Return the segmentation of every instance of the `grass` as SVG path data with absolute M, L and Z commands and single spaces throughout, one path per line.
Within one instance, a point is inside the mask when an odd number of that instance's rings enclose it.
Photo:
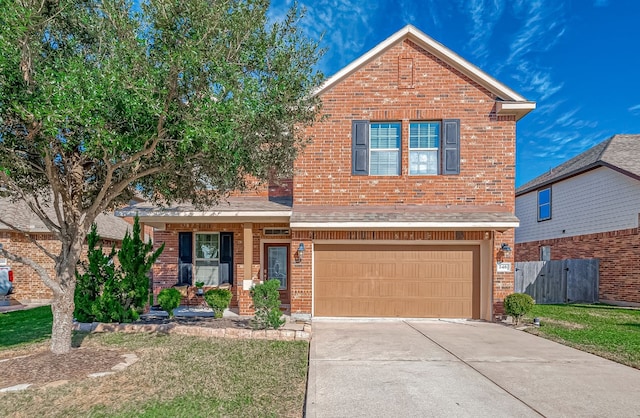
M 578 349 L 636 368 L 640 369 L 640 310 L 626 309 L 598 304 L 593 305 L 579 304 L 571 305 L 535 305 L 530 314 L 526 316 L 525 321 L 531 322 L 534 317 L 540 318 L 542 325 L 538 328 L 529 328 L 527 331 Z
M 102 334 L 79 334 L 74 338 L 84 346 L 122 350 L 138 355 L 139 361 L 123 371 L 96 379 L 83 379 L 55 387 L 38 387 L 20 392 L 0 393 L 0 416 L 28 417 L 33 416 L 61 417 L 74 416 L 109 417 L 213 417 L 222 416 L 273 417 L 302 416 L 304 402 L 308 359 L 308 343 L 303 341 L 238 340 L 190 337 L 177 335 L 108 333 Z M 25 311 L 11 313 L 0 326 L 4 333 L 0 340 L 4 343 L 4 335 L 11 336 L 16 353 L 20 353 L 48 337 L 38 322 L 39 335 L 34 331 L 27 341 L 21 341 L 13 334 L 26 327 Z M 33 311 L 28 317 L 34 320 L 46 322 L 46 315 Z M 20 327 L 9 323 L 12 317 Z M 11 333 L 3 328 L 8 323 Z
M 31 309 L 16 311 L 0 314 L 0 350 L 15 348 L 22 345 L 48 340 L 50 338 L 53 318 L 50 306 L 44 306 Z

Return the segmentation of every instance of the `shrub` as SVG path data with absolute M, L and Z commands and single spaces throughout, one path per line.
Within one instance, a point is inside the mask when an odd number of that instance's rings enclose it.
M 102 245 L 98 245 L 100 241 L 100 237 L 97 232 L 96 224 L 93 224 L 87 238 L 88 249 L 87 254 L 87 260 L 79 264 L 84 273 L 80 274 L 76 269 L 76 287 L 74 295 L 75 308 L 74 315 L 79 322 L 111 322 L 114 317 L 118 323 L 124 314 L 121 306 L 114 302 L 112 292 L 118 279 L 114 261 L 116 252 L 113 246 L 109 254 L 105 254 Z
M 118 298 L 124 310 L 138 313 L 142 313 L 145 304 L 148 300 L 149 290 L 149 273 L 153 265 L 164 249 L 164 243 L 155 251 L 153 251 L 153 244 L 150 239 L 146 244 L 141 237 L 141 229 L 138 216 L 136 214 L 131 234 L 127 231 L 123 239 L 121 247 L 117 254 L 118 259 L 120 266 L 119 270 L 120 274 L 119 293 Z
M 162 309 L 168 313 L 170 318 L 173 317 L 173 310 L 179 306 L 182 297 L 181 292 L 174 288 L 168 288 L 160 291 L 158 295 L 158 302 Z
M 205 292 L 204 297 L 206 303 L 210 306 L 214 313 L 214 318 L 222 318 L 224 310 L 228 308 L 232 297 L 232 292 L 227 289 L 212 289 Z
M 514 293 L 507 296 L 504 300 L 504 305 L 505 313 L 513 317 L 518 325 L 522 316 L 526 315 L 533 307 L 535 303 L 532 297 L 526 294 L 520 293 Z
M 276 329 L 280 328 L 285 322 L 282 318 L 282 314 L 280 310 L 280 301 L 279 292 L 280 282 L 277 280 L 270 280 L 261 284 L 255 285 L 251 291 L 255 313 L 252 323 L 253 327 L 257 329 L 267 329 L 271 328 Z
M 145 244 L 140 237 L 140 226 L 137 215 L 134 220 L 133 230 L 131 234 L 127 231 L 123 240 L 121 250 L 116 253 L 113 247 L 108 255 L 104 252 L 102 246 L 98 246 L 100 239 L 95 223 L 87 237 L 88 245 L 87 262 L 80 263 L 82 274 L 76 271 L 77 283 L 74 296 L 75 306 L 74 314 L 76 319 L 82 322 L 131 322 L 137 320 L 148 300 L 149 294 L 149 283 L 148 272 L 164 248 L 164 244 L 152 254 L 153 244 L 149 242 Z M 115 262 L 116 254 L 119 263 Z

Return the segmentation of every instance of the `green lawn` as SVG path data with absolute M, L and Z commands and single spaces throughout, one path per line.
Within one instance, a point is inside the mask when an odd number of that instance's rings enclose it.
M 4 350 L 31 343 L 44 341 L 50 338 L 52 325 L 52 314 L 50 306 L 42 306 L 42 307 L 5 313 L 0 313 L 0 350 Z
M 55 387 L 36 387 L 20 392 L 0 393 L 0 416 L 52 416 L 131 417 L 200 417 L 233 416 L 263 417 L 302 416 L 305 394 L 308 359 L 308 343 L 304 341 L 239 340 L 189 337 L 180 335 L 107 333 L 103 334 L 79 334 L 73 339 L 84 347 L 113 349 L 138 355 L 139 361 L 126 369 L 110 376 L 74 381 Z M 16 353 L 24 355 L 25 349 L 41 347 L 43 343 L 34 343 L 46 339 L 50 330 L 42 330 L 39 322 L 47 322 L 47 317 L 41 311 L 21 311 L 1 316 L 2 342 L 5 336 L 10 337 Z M 19 329 L 26 329 L 27 316 L 37 323 L 40 335 L 34 331 L 21 342 Z M 2 357 L 8 357 L 13 349 L 6 347 Z
M 535 316 L 541 319 L 541 328 L 528 328 L 527 331 L 558 342 L 640 369 L 640 310 L 626 309 L 599 304 L 592 305 L 580 304 L 572 305 L 535 305 L 531 313 L 525 318 L 525 322 L 531 322 Z

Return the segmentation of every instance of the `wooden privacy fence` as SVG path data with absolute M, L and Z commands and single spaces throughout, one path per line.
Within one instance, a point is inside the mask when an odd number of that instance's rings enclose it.
M 585 302 L 598 302 L 599 263 L 599 259 L 568 259 L 566 260 L 519 262 L 515 262 L 515 292 L 528 294 L 538 303 L 543 304 Z

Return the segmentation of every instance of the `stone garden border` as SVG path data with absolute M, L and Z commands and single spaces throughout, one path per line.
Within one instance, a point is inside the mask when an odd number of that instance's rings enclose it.
M 214 328 L 191 325 L 169 324 L 134 324 L 86 323 L 81 323 L 75 322 L 72 328 L 77 331 L 93 333 L 112 332 L 135 333 L 158 333 L 221 338 L 238 339 L 272 340 L 291 341 L 299 340 L 306 341 L 311 341 L 311 326 L 307 324 L 303 325 L 301 330 L 287 329 L 287 328 L 275 330 L 258 330 L 234 328 Z

